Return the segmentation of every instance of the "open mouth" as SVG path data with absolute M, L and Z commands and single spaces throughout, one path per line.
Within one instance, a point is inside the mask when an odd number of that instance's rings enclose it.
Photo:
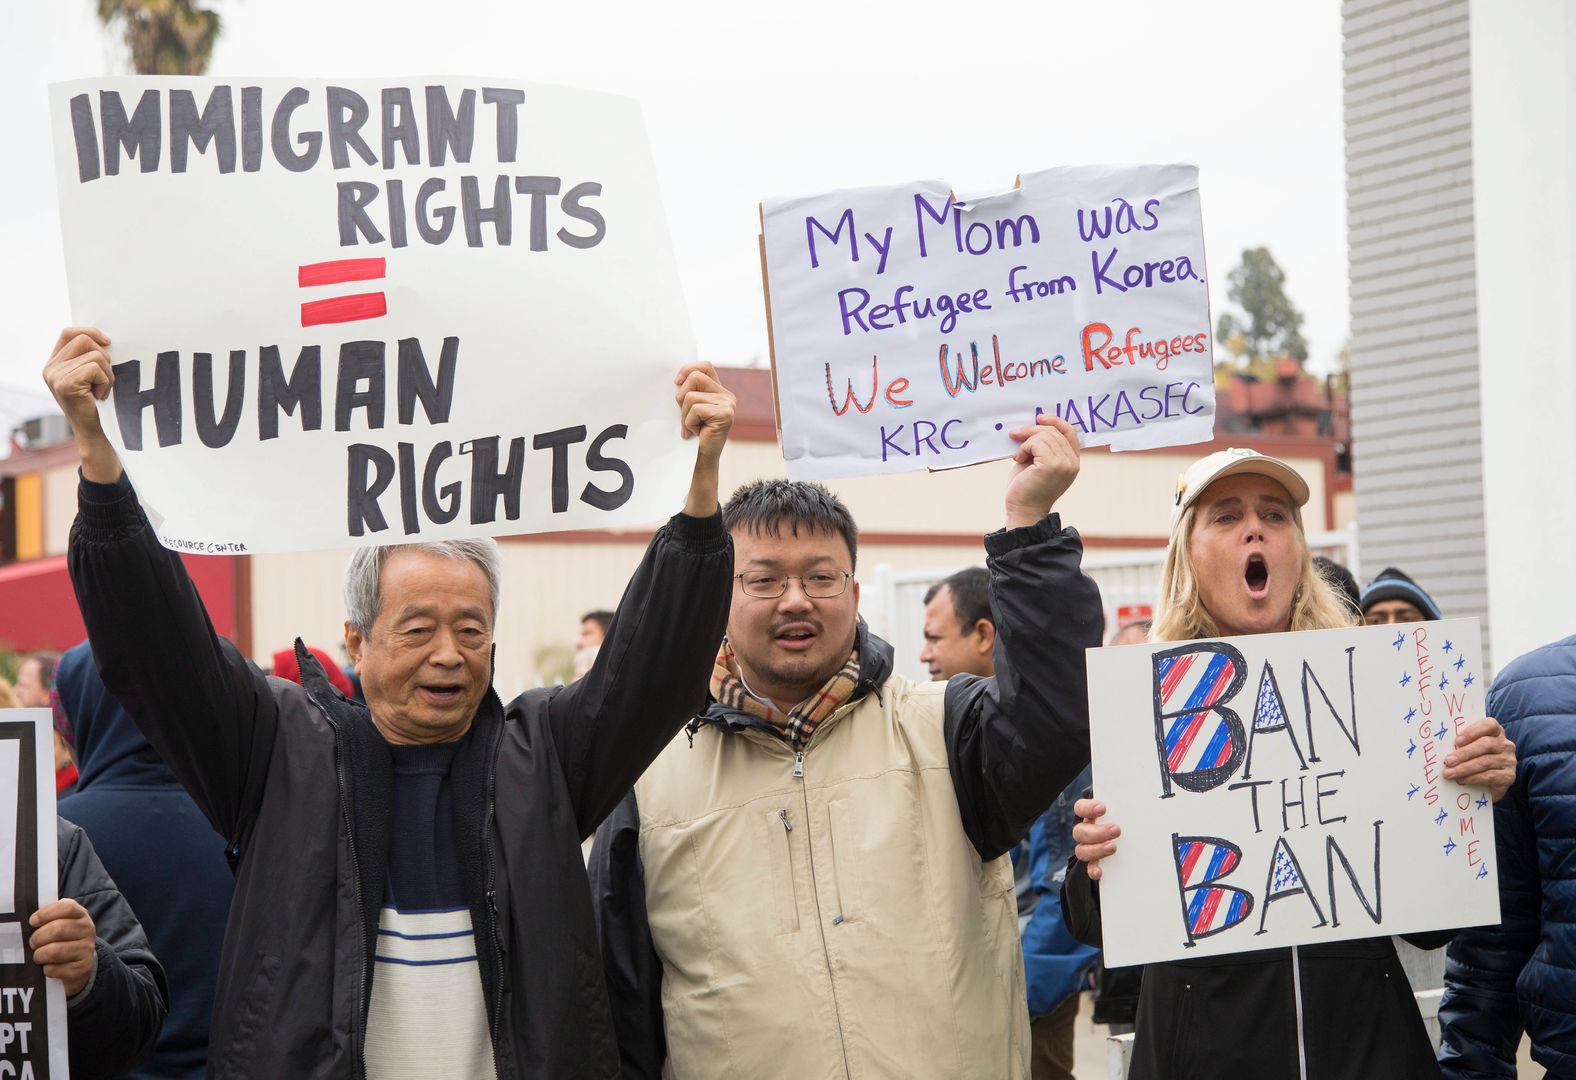
M 420 688 L 423 695 L 431 704 L 442 706 L 456 704 L 462 697 L 462 688 L 457 684 L 435 684 L 431 685 L 424 685 Z
M 777 646 L 794 651 L 801 651 L 810 648 L 818 636 L 817 628 L 807 623 L 795 623 L 783 626 L 773 635 Z
M 1244 571 L 1244 579 L 1249 595 L 1256 599 L 1264 597 L 1268 592 L 1269 568 L 1262 556 L 1256 554 L 1250 556 Z

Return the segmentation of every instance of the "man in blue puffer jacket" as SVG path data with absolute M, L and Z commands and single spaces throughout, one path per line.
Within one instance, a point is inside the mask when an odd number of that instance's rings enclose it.
M 1519 657 L 1499 674 L 1487 698 L 1487 713 L 1499 720 L 1516 746 L 1519 763 L 1514 784 L 1494 808 L 1502 919 L 1500 925 L 1462 931 L 1447 951 L 1446 986 L 1439 1014 L 1443 1039 L 1438 1056 L 1447 1080 L 1516 1076 L 1517 1046 L 1524 1029 L 1531 1038 L 1533 1058 L 1556 1080 L 1576 1077 L 1576 635 Z

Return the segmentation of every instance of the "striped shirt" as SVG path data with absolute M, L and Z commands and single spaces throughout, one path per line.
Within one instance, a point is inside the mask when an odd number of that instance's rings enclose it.
M 425 746 L 392 746 L 395 780 L 387 885 L 378 925 L 366 1043 L 367 1080 L 419 1077 L 487 1078 L 496 1076 L 470 911 L 463 894 L 456 851 L 448 774 L 460 742 Z

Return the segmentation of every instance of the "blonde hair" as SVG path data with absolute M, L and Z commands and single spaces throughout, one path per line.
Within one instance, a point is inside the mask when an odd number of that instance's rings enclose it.
M 1200 599 L 1189 547 L 1197 503 L 1184 510 L 1172 533 L 1162 574 L 1161 585 L 1149 641 L 1178 641 L 1221 636 L 1219 627 Z M 1299 581 L 1293 600 L 1289 630 L 1296 631 L 1339 628 L 1354 625 L 1357 621 L 1350 609 L 1313 565 L 1300 510 L 1293 508 L 1296 533 L 1301 551 Z
M 4 677 L 0 677 L 0 708 L 21 708 L 21 703 L 15 694 L 12 685 Z

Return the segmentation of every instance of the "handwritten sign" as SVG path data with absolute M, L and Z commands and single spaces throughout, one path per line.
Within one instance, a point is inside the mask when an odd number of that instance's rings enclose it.
M 1492 806 L 1487 791 L 1445 781 L 1443 764 L 1461 727 L 1483 716 L 1482 657 L 1477 620 L 1449 621 L 1099 649 L 1088 652 L 1094 789 L 1123 833 L 1116 854 L 1102 863 L 1101 898 L 1107 963 L 1112 966 L 1499 922 Z
M 10 709 L 0 712 L 0 1077 L 64 1080 L 67 1076 L 66 1006 L 63 983 L 45 977 L 40 966 L 31 962 L 27 941 L 33 932 L 26 920 L 41 907 L 57 899 L 58 882 L 52 725 L 49 709 Z
M 782 447 L 790 478 L 816 479 L 953 467 L 1010 456 L 1016 448 L 1008 433 L 1042 411 L 1061 416 L 1080 432 L 1083 444 L 1133 450 L 1210 440 L 1214 414 L 1212 347 L 1196 167 L 1166 166 L 1063 168 L 1028 174 L 1008 193 L 964 201 L 939 180 L 763 202 L 763 241 Z
M 671 379 L 695 351 L 638 106 L 625 98 L 538 85 L 474 80 L 352 81 L 107 78 L 51 87 L 58 181 L 73 321 L 106 331 L 117 383 L 100 416 L 165 545 L 208 554 L 291 550 L 631 524 L 665 517 L 681 505 L 693 454 L 680 440 Z

